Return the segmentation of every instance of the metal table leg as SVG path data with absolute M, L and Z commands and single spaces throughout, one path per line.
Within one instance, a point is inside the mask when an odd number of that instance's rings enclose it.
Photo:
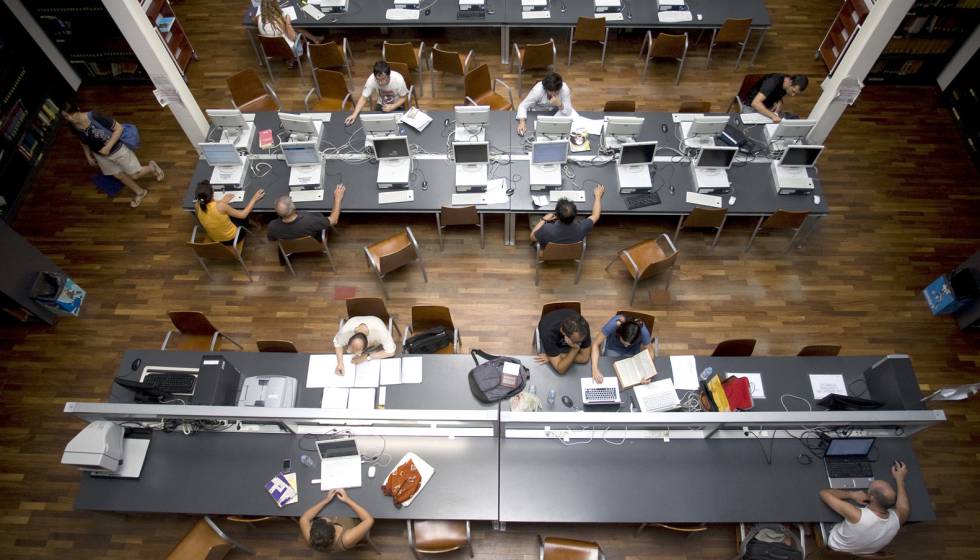
M 261 55 L 257 42 L 255 38 L 255 33 L 251 29 L 246 27 L 244 30 L 249 39 L 251 45 L 258 61 L 260 66 L 264 65 L 263 64 L 263 58 Z
M 505 25 L 501 27 L 501 64 L 509 64 L 509 51 L 508 47 L 510 42 L 510 27 Z
M 766 36 L 767 31 L 766 27 L 761 30 L 761 36 L 754 51 L 753 56 L 749 64 L 749 68 L 755 64 L 756 58 L 760 50 Z
M 809 239 L 813 232 L 816 228 L 817 224 L 822 217 L 823 216 L 816 216 L 812 215 L 807 217 L 804 226 L 806 228 L 803 233 L 797 241 L 797 247 L 802 247 Z

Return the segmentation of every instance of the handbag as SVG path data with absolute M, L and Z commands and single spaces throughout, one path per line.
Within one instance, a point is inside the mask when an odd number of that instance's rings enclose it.
M 122 133 L 119 139 L 119 141 L 133 151 L 137 151 L 140 146 L 140 137 L 138 129 L 134 124 L 128 123 L 122 123 Z M 112 131 L 107 129 L 100 123 L 93 118 L 91 112 L 89 112 L 88 116 L 91 123 L 98 128 L 105 130 L 111 134 Z

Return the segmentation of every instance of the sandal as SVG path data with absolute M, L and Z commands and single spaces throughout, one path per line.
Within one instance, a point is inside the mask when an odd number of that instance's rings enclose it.
M 151 160 L 148 164 L 154 172 L 156 181 L 160 182 L 163 181 L 165 177 L 165 173 L 155 161 Z
M 142 193 L 137 195 L 131 200 L 130 204 L 133 209 L 140 206 L 143 200 L 148 194 L 148 190 L 144 189 Z

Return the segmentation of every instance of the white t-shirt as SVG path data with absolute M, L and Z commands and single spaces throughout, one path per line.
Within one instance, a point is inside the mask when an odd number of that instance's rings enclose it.
M 333 343 L 335 347 L 341 347 L 347 345 L 351 337 L 355 334 L 355 330 L 359 325 L 364 324 L 368 327 L 367 340 L 367 348 L 371 348 L 381 346 L 385 352 L 393 354 L 396 349 L 396 345 L 389 332 L 386 324 L 380 318 L 373 316 L 357 316 L 349 318 L 341 329 L 334 338 Z
M 257 26 L 259 35 L 266 37 L 282 37 L 286 41 L 290 48 L 293 48 L 295 41 L 290 39 L 285 33 L 285 29 L 281 30 L 277 30 L 273 24 L 273 23 L 265 19 L 259 11 L 257 14 Z
M 855 554 L 874 554 L 889 544 L 897 534 L 901 525 L 897 514 L 894 509 L 888 509 L 888 519 L 883 519 L 873 512 L 866 508 L 862 508 L 860 520 L 855 524 L 845 520 L 837 524 L 831 529 L 827 542 L 828 546 L 833 550 Z
M 362 97 L 369 98 L 377 92 L 379 92 L 379 100 L 382 105 L 393 103 L 399 98 L 407 96 L 408 92 L 407 86 L 403 76 L 396 71 L 392 70 L 389 77 L 389 82 L 384 86 L 380 86 L 373 73 L 369 77 L 366 82 L 362 93 Z
M 533 107 L 538 106 L 550 106 L 546 90 L 544 88 L 542 82 L 538 81 L 519 105 L 516 117 L 518 119 L 526 119 L 528 110 Z M 572 106 L 570 89 L 568 85 L 563 83 L 559 93 L 559 97 L 561 102 L 561 106 L 556 116 L 574 117 L 577 114 Z

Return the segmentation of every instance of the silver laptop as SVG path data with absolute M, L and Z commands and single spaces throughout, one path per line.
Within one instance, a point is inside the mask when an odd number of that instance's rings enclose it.
M 621 149 L 617 156 L 616 167 L 618 183 L 620 192 L 632 193 L 641 190 L 649 191 L 652 187 L 652 181 L 650 175 L 650 167 L 654 162 L 654 156 L 658 142 L 627 143 L 621 144 Z
M 558 141 L 535 141 L 532 145 L 529 182 L 533 186 L 560 186 L 562 182 L 562 165 L 566 163 L 569 146 L 568 139 Z
M 617 404 L 622 402 L 619 390 L 618 378 L 615 376 L 606 376 L 601 384 L 596 383 L 591 377 L 580 378 L 581 385 L 582 399 L 583 405 L 608 404 Z
M 488 142 L 456 142 L 452 145 L 455 163 L 456 181 L 457 190 L 468 190 L 472 187 L 486 187 L 488 182 L 489 146 Z
M 321 461 L 321 489 L 346 488 L 357 487 L 361 486 L 361 459 L 354 438 L 342 438 L 338 439 L 324 440 L 315 442 Z
M 868 457 L 876 438 L 832 438 L 825 452 L 824 460 L 831 488 L 846 489 L 861 489 L 868 488 L 873 479 L 873 472 Z
M 377 181 L 379 185 L 408 184 L 411 170 L 411 160 L 407 136 L 394 136 L 383 138 L 375 138 L 374 143 L 375 154 L 378 160 L 378 172 Z

